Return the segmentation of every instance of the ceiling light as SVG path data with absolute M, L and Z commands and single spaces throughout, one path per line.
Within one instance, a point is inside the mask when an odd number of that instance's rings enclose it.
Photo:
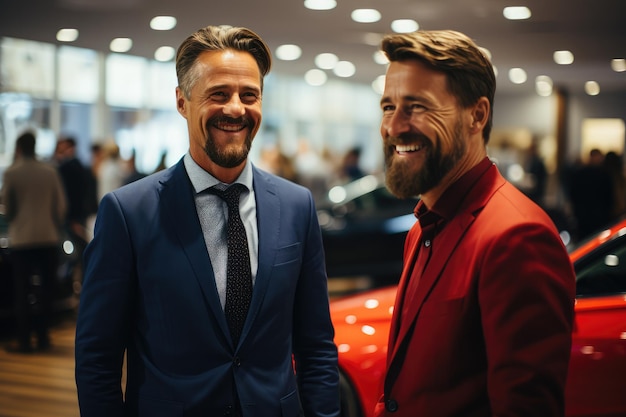
M 132 39 L 128 38 L 115 38 L 110 42 L 110 46 L 109 47 L 112 52 L 123 53 L 128 52 L 132 47 L 132 43 L 133 45 Z
M 584 88 L 586 93 L 591 96 L 595 96 L 599 94 L 600 92 L 600 88 L 599 84 L 595 81 L 587 81 Z
M 296 60 L 301 57 L 302 51 L 299 46 L 292 44 L 284 44 L 277 48 L 275 53 L 277 58 L 281 60 L 290 61 Z
M 503 14 L 506 19 L 511 20 L 523 20 L 528 19 L 532 16 L 530 9 L 524 6 L 514 6 L 512 7 L 505 7 L 503 10 Z
M 371 84 L 372 88 L 377 94 L 382 95 L 384 91 L 385 83 L 385 75 L 380 75 Z
M 553 55 L 554 62 L 560 65 L 569 65 L 573 63 L 574 61 L 574 56 L 572 52 L 567 50 L 558 50 L 560 51 L 555 51 Z
M 391 29 L 396 33 L 408 33 L 416 31 L 419 29 L 419 24 L 415 20 L 409 19 L 400 19 L 394 20 L 391 24 Z
M 345 78 L 350 77 L 354 75 L 356 71 L 356 67 L 355 66 L 352 62 L 346 61 L 339 61 L 333 70 L 333 71 L 338 77 L 342 77 Z
M 319 69 L 311 69 L 305 73 L 304 79 L 309 85 L 314 86 L 320 86 L 326 83 L 327 79 L 327 76 L 325 72 Z
M 356 9 L 352 11 L 351 16 L 352 20 L 359 23 L 371 23 L 379 21 L 381 18 L 381 14 L 378 10 L 374 9 Z
M 323 69 L 329 70 L 334 68 L 337 63 L 339 62 L 339 58 L 335 54 L 329 53 L 321 53 L 316 56 L 314 62 L 318 68 Z
M 334 9 L 337 5 L 337 4 L 336 0 L 305 0 L 304 2 L 304 6 L 309 9 L 314 10 L 327 10 Z
M 513 68 L 509 70 L 509 80 L 515 84 L 522 84 L 526 82 L 527 80 L 527 75 L 525 71 L 521 68 Z
M 151 19 L 150 24 L 151 29 L 164 31 L 165 30 L 171 30 L 176 26 L 177 22 L 176 18 L 172 16 L 157 16 Z
M 71 42 L 75 41 L 78 37 L 79 33 L 77 29 L 69 28 L 64 28 L 66 29 L 61 29 L 57 32 L 56 37 L 57 40 L 61 42 Z
M 613 59 L 611 62 L 611 68 L 616 72 L 622 72 L 626 71 L 626 59 L 622 58 L 618 59 Z
M 389 61 L 387 57 L 384 52 L 379 50 L 380 51 L 376 51 L 373 55 L 373 59 L 376 63 L 381 65 L 385 65 L 389 63 Z
M 175 48 L 174 48 L 170 46 L 160 46 L 155 52 L 154 56 L 157 61 L 164 62 L 171 61 L 175 56 L 176 52 Z
M 547 97 L 551 95 L 553 90 L 553 81 L 549 76 L 541 75 L 536 78 L 535 83 L 535 87 L 537 94 L 543 97 Z

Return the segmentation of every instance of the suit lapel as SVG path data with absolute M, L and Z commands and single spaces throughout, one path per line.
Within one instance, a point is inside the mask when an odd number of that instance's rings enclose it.
M 406 315 L 401 320 L 405 325 L 401 326 L 397 322 L 393 330 L 397 336 L 390 346 L 390 364 L 400 357 L 399 353 L 405 349 L 401 348 L 410 338 L 421 308 L 441 276 L 446 264 L 468 229 L 474 221 L 479 211 L 484 207 L 495 191 L 505 183 L 494 165 L 477 182 L 456 215 L 446 226 L 447 232 L 440 235 L 437 243 L 436 256 L 433 256 L 425 273 L 421 278 L 415 295 L 412 300 L 403 301 L 411 303 Z M 396 302 L 405 296 L 408 282 L 412 271 L 405 268 L 400 282 L 401 286 Z M 420 243 L 420 236 L 412 241 L 411 259 L 415 259 L 415 255 Z M 394 315 L 401 313 L 395 309 L 403 306 L 394 308 Z
M 253 184 L 255 195 L 259 245 L 258 246 L 258 268 L 251 302 L 240 340 L 240 344 L 244 341 L 260 309 L 267 290 L 276 252 L 276 245 L 278 241 L 280 221 L 280 201 L 277 193 L 276 186 L 269 176 L 253 166 Z
M 182 160 L 173 168 L 171 177 L 162 181 L 161 195 L 160 202 L 165 218 L 173 220 L 164 224 L 171 229 L 167 232 L 177 236 L 182 250 L 186 253 L 197 281 L 211 311 L 215 316 L 220 327 L 230 341 L 228 326 L 222 309 L 214 279 L 213 270 L 207 250 L 199 220 L 197 215 L 189 215 L 196 212 L 194 191 L 183 164 Z

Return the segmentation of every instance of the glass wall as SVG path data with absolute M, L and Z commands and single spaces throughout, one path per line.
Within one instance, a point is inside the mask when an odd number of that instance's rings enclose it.
M 90 163 L 92 144 L 114 141 L 123 160 L 134 156 L 137 168 L 144 174 L 175 163 L 188 149 L 186 121 L 176 111 L 175 90 L 177 84 L 174 62 L 163 63 L 125 54 L 103 54 L 80 48 L 53 45 L 10 38 L 0 38 L 0 162 L 4 167 L 10 161 L 15 137 L 26 128 L 36 128 L 40 138 L 39 156 L 45 158 L 51 157 L 57 136 L 72 136 L 77 140 L 79 156 L 86 165 Z M 300 79 L 271 74 L 266 78 L 263 100 L 264 118 L 253 148 L 252 159 L 262 166 L 265 152 L 271 149 L 292 160 L 302 159 L 300 152 L 314 153 L 319 160 L 327 159 L 329 164 L 339 164 L 344 153 L 355 146 L 363 150 L 361 163 L 366 171 L 378 171 L 382 168 L 378 127 L 380 119 L 379 97 L 370 87 L 334 81 L 320 87 L 310 86 Z

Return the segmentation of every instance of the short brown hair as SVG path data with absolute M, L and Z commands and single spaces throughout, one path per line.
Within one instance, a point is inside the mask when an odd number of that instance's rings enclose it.
M 191 90 L 199 76 L 193 69 L 199 55 L 206 51 L 218 51 L 230 49 L 247 52 L 251 54 L 257 62 L 261 75 L 261 87 L 263 83 L 263 78 L 269 71 L 271 67 L 271 54 L 270 50 L 263 40 L 254 32 L 246 28 L 225 26 L 207 26 L 195 32 L 182 42 L 178 49 L 176 59 L 176 71 L 179 85 L 186 98 L 190 98 Z
M 454 31 L 447 30 L 433 31 L 420 31 L 403 34 L 391 34 L 384 37 L 382 41 L 382 50 L 390 61 L 402 61 L 414 59 L 421 61 L 436 71 L 440 71 L 446 74 L 448 87 L 451 93 L 456 96 L 462 106 L 467 107 L 475 104 L 480 97 L 486 97 L 490 104 L 490 112 L 488 121 L 483 130 L 484 142 L 488 142 L 493 122 L 493 105 L 496 86 L 495 74 L 491 63 L 474 41 L 464 34 Z

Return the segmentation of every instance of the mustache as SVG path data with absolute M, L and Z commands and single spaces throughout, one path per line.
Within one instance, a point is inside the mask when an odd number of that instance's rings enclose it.
M 248 118 L 243 116 L 242 117 L 234 118 L 227 116 L 217 116 L 208 120 L 207 125 L 212 125 L 220 123 L 235 124 L 241 124 L 245 127 L 249 127 L 253 125 L 252 121 Z
M 401 145 L 413 143 L 417 141 L 425 142 L 430 144 L 431 140 L 428 137 L 422 134 L 412 133 L 403 133 L 403 134 L 396 136 L 387 135 L 385 138 L 386 142 L 391 145 L 396 145 L 400 144 Z

